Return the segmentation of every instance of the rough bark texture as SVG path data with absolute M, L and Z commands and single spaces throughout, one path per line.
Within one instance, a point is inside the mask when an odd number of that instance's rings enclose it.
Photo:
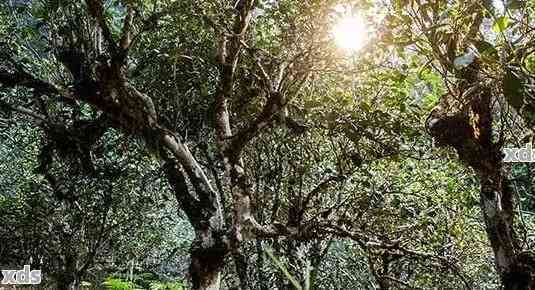
M 521 246 L 514 231 L 514 196 L 503 168 L 501 149 L 501 144 L 493 141 L 492 122 L 492 107 L 491 102 L 493 98 L 491 89 L 481 81 L 479 74 L 479 65 L 476 61 L 460 72 L 461 80 L 458 85 L 458 89 L 463 98 L 455 104 L 451 104 L 451 96 L 444 95 L 440 105 L 435 108 L 428 119 L 427 126 L 437 145 L 442 146 L 449 146 L 455 148 L 461 160 L 474 169 L 481 183 L 480 204 L 486 226 L 486 232 L 494 253 L 496 268 L 505 289 L 535 289 L 535 261 Z
M 189 270 L 191 278 L 193 289 L 220 289 L 220 278 L 228 248 L 226 241 L 224 229 L 222 213 L 217 204 L 217 200 L 196 199 L 191 196 L 185 176 L 179 164 L 173 158 L 168 158 L 165 165 L 166 173 L 169 181 L 175 193 L 176 198 L 182 208 L 188 217 L 195 231 L 195 239 L 192 244 L 190 250 L 191 261 Z
M 110 121 L 110 125 L 130 134 L 143 138 L 149 148 L 166 156 L 166 168 L 168 178 L 175 191 L 177 199 L 195 229 L 196 236 L 191 248 L 191 259 L 190 274 L 194 289 L 220 289 L 220 275 L 224 259 L 228 252 L 228 246 L 219 195 L 212 187 L 205 173 L 189 150 L 176 133 L 169 131 L 159 124 L 156 111 L 151 98 L 130 84 L 126 72 L 126 57 L 128 52 L 131 16 L 126 17 L 120 43 L 116 43 L 110 35 L 102 14 L 103 7 L 100 0 L 87 1 L 90 14 L 95 17 L 103 32 L 110 56 L 107 60 L 92 64 L 82 50 L 69 48 L 59 48 L 57 57 L 71 73 L 74 85 L 71 91 L 61 91 L 54 86 L 38 79 L 23 71 L 10 72 L 0 67 L 0 84 L 7 87 L 22 86 L 30 88 L 42 94 L 59 96 L 62 101 L 82 101 L 88 103 L 103 112 L 105 119 Z M 59 277 L 60 288 L 64 288 L 71 283 L 71 277 Z M 132 15 L 131 7 L 128 7 L 128 15 Z M 47 121 L 44 116 L 39 116 L 43 121 Z M 190 185 L 193 190 L 187 190 Z M 96 75 L 90 74 L 94 70 Z
M 191 257 L 190 272 L 192 284 L 192 289 L 198 289 L 215 290 L 220 289 L 221 274 L 224 264 L 224 259 L 227 253 L 227 248 L 221 233 L 207 229 L 203 231 L 196 231 L 196 237 L 191 247 L 190 252 Z
M 220 74 L 215 101 L 215 128 L 220 158 L 225 166 L 226 182 L 218 186 L 219 191 L 215 191 L 201 166 L 177 133 L 170 131 L 161 124 L 151 98 L 132 85 L 128 79 L 127 68 L 128 53 L 132 40 L 133 20 L 136 14 L 132 5 L 126 5 L 126 13 L 119 41 L 113 36 L 105 18 L 103 0 L 86 0 L 88 12 L 94 19 L 99 36 L 93 46 L 98 48 L 96 60 L 74 40 L 70 43 L 62 43 L 63 47 L 56 47 L 58 61 L 62 63 L 72 76 L 72 87 L 61 88 L 36 78 L 22 69 L 13 70 L 0 67 L 0 85 L 8 87 L 23 86 L 32 89 L 39 94 L 57 97 L 60 101 L 73 103 L 84 102 L 101 111 L 108 122 L 105 127 L 115 127 L 125 133 L 141 137 L 150 149 L 163 156 L 168 179 L 175 192 L 176 198 L 195 230 L 195 239 L 190 249 L 191 257 L 190 274 L 194 289 L 220 289 L 220 275 L 225 257 L 240 248 L 240 242 L 261 233 L 266 237 L 292 234 L 285 228 L 261 227 L 251 215 L 251 183 L 244 170 L 245 166 L 240 156 L 242 149 L 264 128 L 270 124 L 287 102 L 281 88 L 284 68 L 281 64 L 279 72 L 266 72 L 259 59 L 256 64 L 266 86 L 266 101 L 259 114 L 238 132 L 232 132 L 229 117 L 228 103 L 232 101 L 235 73 L 241 53 L 248 48 L 245 39 L 257 0 L 236 0 L 231 30 L 220 30 L 219 55 Z M 227 190 L 232 197 L 233 217 L 231 226 L 226 226 L 221 207 L 222 191 Z M 246 288 L 247 260 L 235 253 L 238 271 L 242 281 L 242 288 Z M 293 82 L 301 85 L 306 77 L 306 73 L 296 73 Z M 46 116 L 32 114 L 34 118 L 46 122 Z M 270 73 L 277 77 L 270 77 Z

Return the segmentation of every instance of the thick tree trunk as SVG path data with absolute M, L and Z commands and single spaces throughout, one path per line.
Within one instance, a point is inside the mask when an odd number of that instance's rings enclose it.
M 183 167 L 179 165 L 176 159 L 168 157 L 166 160 L 165 168 L 167 176 L 176 198 L 181 208 L 186 214 L 195 231 L 195 239 L 192 244 L 190 249 L 191 261 L 189 271 L 193 289 L 213 290 L 220 289 L 221 273 L 223 269 L 225 256 L 228 254 L 228 245 L 226 235 L 224 228 L 223 217 L 218 198 L 210 188 L 208 183 L 203 185 L 199 184 L 202 174 L 193 172 L 197 166 L 194 158 L 183 164 L 191 163 L 192 167 L 185 170 L 188 174 L 190 182 L 198 195 L 190 194 L 186 177 L 183 171 Z M 182 158 L 190 156 L 188 150 L 184 147 L 185 154 Z M 170 145 L 177 146 L 181 146 L 179 143 L 171 142 Z
M 495 265 L 503 285 L 505 289 L 535 289 L 535 261 L 531 255 L 527 252 L 522 251 L 522 247 L 516 237 L 514 229 L 514 195 L 509 183 L 504 177 L 498 173 L 494 175 L 485 175 L 481 176 L 481 182 L 480 203 L 486 226 L 486 230 L 495 258 Z
M 76 259 L 75 255 L 71 254 L 66 254 L 63 260 L 62 272 L 56 276 L 56 286 L 58 290 L 67 290 L 74 289 L 76 285 L 79 281 L 76 269 Z
M 522 247 L 515 234 L 514 225 L 514 195 L 503 169 L 503 160 L 501 144 L 493 140 L 492 102 L 493 98 L 491 89 L 481 86 L 471 94 L 465 94 L 469 105 L 463 110 L 452 108 L 448 104 L 449 95 L 443 96 L 442 104 L 436 107 L 430 115 L 427 125 L 430 132 L 438 146 L 450 146 L 456 149 L 460 160 L 473 169 L 478 175 L 481 184 L 480 205 L 486 227 L 487 236 L 491 245 L 495 258 L 495 265 L 504 288 L 510 290 L 535 289 L 535 259 L 526 251 Z M 459 84 L 459 91 L 468 91 L 479 83 L 479 68 L 477 60 L 468 67 L 459 75 L 465 80 Z
M 223 238 L 218 233 L 208 229 L 202 231 L 196 231 L 196 238 L 192 245 L 190 251 L 191 259 L 190 270 L 189 268 L 192 285 L 192 289 L 213 290 L 220 290 L 221 274 L 223 269 L 225 256 L 227 255 L 227 248 Z
M 57 289 L 60 290 L 69 290 L 74 289 L 75 285 L 74 284 L 74 279 L 71 277 L 65 276 L 57 280 L 56 285 Z

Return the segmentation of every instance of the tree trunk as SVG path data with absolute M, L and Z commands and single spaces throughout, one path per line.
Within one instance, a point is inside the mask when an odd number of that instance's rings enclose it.
M 495 258 L 495 265 L 503 285 L 505 289 L 517 290 L 524 289 L 535 289 L 535 261 L 530 253 L 523 251 L 514 231 L 514 197 L 512 189 L 507 180 L 499 174 L 495 175 L 485 175 L 481 176 L 481 182 L 480 203 L 486 226 L 486 230 Z
M 196 236 L 195 240 L 192 244 L 190 251 L 191 259 L 190 269 L 189 267 L 192 285 L 192 289 L 213 290 L 220 290 L 221 274 L 223 269 L 225 257 L 227 253 L 227 248 L 221 236 L 216 232 L 207 229 L 203 231 L 196 231 Z
M 61 278 L 57 280 L 56 285 L 57 289 L 60 290 L 69 290 L 74 289 L 74 280 L 73 278 L 66 275 Z
M 235 267 L 239 282 L 239 286 L 241 290 L 248 290 L 250 289 L 249 284 L 249 279 L 248 262 L 247 257 L 244 253 L 244 248 L 241 244 L 238 248 L 234 249 L 233 250 L 233 254 L 232 254 L 235 265 Z
M 76 269 L 76 260 L 75 255 L 71 254 L 65 254 L 65 258 L 63 259 L 62 272 L 57 274 L 56 282 L 56 286 L 58 290 L 67 290 L 74 289 L 76 285 L 79 281 Z
M 480 205 L 486 227 L 487 236 L 491 245 L 495 258 L 495 266 L 504 288 L 510 290 L 535 289 L 535 260 L 531 254 L 525 251 L 516 236 L 514 228 L 514 195 L 503 168 L 503 156 L 500 142 L 494 142 L 493 137 L 492 103 L 493 97 L 491 88 L 480 87 L 471 94 L 466 94 L 466 101 L 470 105 L 464 110 L 456 110 L 448 105 L 448 95 L 443 96 L 440 104 L 431 113 L 427 123 L 428 130 L 438 146 L 449 146 L 455 148 L 461 161 L 475 170 L 479 178 L 481 186 L 480 199 Z M 468 91 L 479 83 L 479 63 L 475 61 L 459 75 L 464 81 L 460 82 L 458 86 L 460 91 Z
M 186 169 L 190 182 L 196 190 L 194 191 L 199 195 L 192 195 L 189 190 L 185 175 L 182 168 L 175 158 L 167 157 L 165 164 L 165 170 L 169 181 L 180 207 L 186 214 L 195 231 L 195 239 L 192 244 L 190 249 L 191 261 L 189 271 L 192 284 L 192 289 L 197 289 L 216 290 L 220 289 L 221 272 L 224 266 L 224 260 L 229 251 L 223 219 L 222 213 L 218 199 L 209 188 L 209 184 L 205 184 L 208 188 L 208 192 L 199 184 L 198 176 L 191 169 Z M 197 163 L 192 158 L 190 162 Z

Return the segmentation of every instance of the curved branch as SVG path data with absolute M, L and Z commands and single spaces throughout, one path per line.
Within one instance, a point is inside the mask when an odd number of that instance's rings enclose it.
M 13 88 L 19 86 L 30 88 L 35 90 L 42 94 L 50 95 L 51 94 L 60 94 L 58 88 L 54 85 L 36 78 L 30 74 L 23 71 L 8 72 L 7 70 L 0 69 L 0 83 L 1 87 Z
M 28 109 L 20 106 L 14 106 L 2 100 L 0 100 L 0 106 L 1 106 L 8 109 L 9 110 L 29 116 L 43 123 L 48 123 L 48 119 L 44 116 Z

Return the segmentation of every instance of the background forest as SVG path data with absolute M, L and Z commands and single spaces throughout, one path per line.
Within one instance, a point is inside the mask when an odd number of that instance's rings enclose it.
M 535 289 L 535 187 L 534 164 L 504 162 L 504 149 L 523 147 L 533 142 L 535 114 L 535 1 L 357 0 L 0 0 L 0 269 L 21 269 L 25 264 L 42 271 L 42 288 L 59 289 L 366 289 Z

